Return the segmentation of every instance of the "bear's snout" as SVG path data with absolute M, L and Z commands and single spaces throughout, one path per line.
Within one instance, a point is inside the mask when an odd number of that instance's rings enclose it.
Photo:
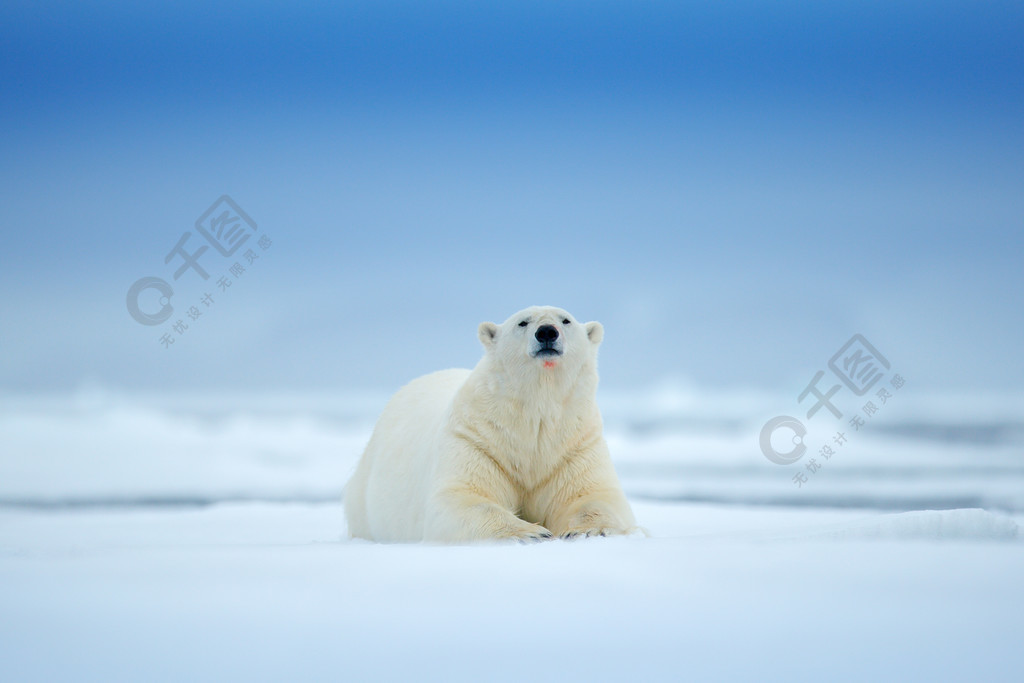
M 559 333 L 556 327 L 552 325 L 540 325 L 535 333 L 535 338 L 543 344 L 548 344 L 558 339 Z

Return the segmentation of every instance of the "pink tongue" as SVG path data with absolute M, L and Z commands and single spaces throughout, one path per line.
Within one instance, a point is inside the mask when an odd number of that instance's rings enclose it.
M 544 367 L 547 368 L 551 368 L 555 367 L 555 363 L 552 361 L 545 361 L 544 363 Z

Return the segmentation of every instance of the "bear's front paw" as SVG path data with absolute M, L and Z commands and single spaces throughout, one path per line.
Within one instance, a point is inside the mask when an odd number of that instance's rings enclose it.
M 580 528 L 568 530 L 559 537 L 565 540 L 572 540 L 578 538 L 584 538 L 594 536 L 606 536 L 607 534 L 606 530 L 599 528 L 591 528 L 585 529 Z
M 547 529 L 539 525 L 531 524 L 527 526 L 510 530 L 503 538 L 510 540 L 514 540 L 522 544 L 541 542 L 553 538 L 553 534 Z

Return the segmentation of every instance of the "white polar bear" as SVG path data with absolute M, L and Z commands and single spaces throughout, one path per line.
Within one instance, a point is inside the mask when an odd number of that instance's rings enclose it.
M 477 330 L 486 352 L 474 370 L 450 369 L 418 378 L 401 389 L 386 405 L 356 470 L 345 490 L 344 503 L 350 536 L 385 542 L 463 542 L 488 539 L 538 540 L 549 538 L 633 533 L 638 527 L 612 466 L 595 397 L 597 383 L 596 356 L 604 332 L 600 322 L 578 323 L 567 311 L 552 307 L 531 307 L 513 315 L 500 326 L 485 321 Z

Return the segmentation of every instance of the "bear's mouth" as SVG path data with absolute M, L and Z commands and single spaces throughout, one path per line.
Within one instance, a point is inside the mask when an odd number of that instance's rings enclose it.
M 554 346 L 549 345 L 545 345 L 536 350 L 534 354 L 535 357 L 545 357 L 558 356 L 562 355 L 562 351 Z

